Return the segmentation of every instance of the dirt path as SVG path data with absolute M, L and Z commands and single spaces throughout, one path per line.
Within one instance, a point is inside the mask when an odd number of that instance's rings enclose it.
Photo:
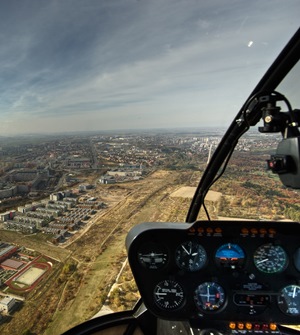
M 65 309 L 61 311 L 57 310 L 45 335 L 55 335 L 91 317 L 100 310 L 116 278 L 122 273 L 121 269 L 126 258 L 124 242 L 127 233 L 130 228 L 140 222 L 147 221 L 164 220 L 166 210 L 171 215 L 178 218 L 177 201 L 170 201 L 168 195 L 186 181 L 179 172 L 171 172 L 162 171 L 154 173 L 144 180 L 123 185 L 115 190 L 122 199 L 106 212 L 96 217 L 83 234 L 66 247 L 80 263 L 79 270 L 83 276 L 80 282 L 80 288 L 73 299 L 67 304 Z

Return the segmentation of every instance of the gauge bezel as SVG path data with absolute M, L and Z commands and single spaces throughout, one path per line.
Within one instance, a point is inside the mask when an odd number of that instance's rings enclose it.
M 165 279 L 156 284 L 156 285 L 153 290 L 153 296 L 156 306 L 162 310 L 167 311 L 175 311 L 181 309 L 184 305 L 186 301 L 186 298 L 184 290 L 182 287 L 182 285 L 176 281 L 172 279 Z M 165 305 L 161 304 L 157 298 L 158 291 L 157 291 L 159 287 L 163 286 L 164 283 L 168 283 L 172 285 L 173 289 L 176 286 L 180 291 L 182 293 L 182 297 L 179 297 L 178 305 L 174 306 L 174 302 L 170 307 Z
M 281 289 L 277 298 L 277 301 L 278 307 L 283 314 L 293 317 L 299 317 L 300 315 L 300 286 L 298 285 L 291 285 L 293 284 L 285 286 Z M 298 292 L 297 297 L 299 302 L 298 313 L 290 313 L 287 311 L 286 310 L 290 303 L 292 303 L 292 301 L 288 304 L 286 300 L 288 296 L 284 296 L 284 290 L 286 290 L 290 288 L 297 288 Z M 283 307 L 283 303 L 286 307 L 284 309 Z M 294 300 L 297 301 L 297 299 Z M 281 300 L 282 298 L 282 302 Z
M 244 268 L 246 261 L 247 257 L 245 252 L 243 248 L 238 244 L 233 242 L 228 242 L 220 245 L 217 249 L 214 255 L 214 259 L 216 264 L 219 268 L 235 270 Z M 229 245 L 236 249 L 243 254 L 243 257 L 239 257 L 236 261 L 228 261 L 227 259 L 230 257 L 226 257 L 226 262 L 225 260 L 223 263 L 217 255 L 217 253 L 221 251 L 224 248 L 229 246 Z
M 194 291 L 194 301 L 197 308 L 201 313 L 213 314 L 221 312 L 226 307 L 227 303 L 227 296 L 224 288 L 219 283 L 211 281 L 207 281 L 202 283 L 198 285 Z M 221 292 L 223 296 L 221 304 L 216 307 L 218 308 L 212 309 L 206 309 L 201 306 L 202 303 L 203 305 L 203 302 L 199 301 L 199 292 L 200 287 L 205 286 L 203 287 L 208 286 L 208 285 L 216 288 Z
M 187 240 L 183 242 L 176 248 L 175 253 L 175 262 L 179 269 L 184 270 L 190 272 L 195 272 L 200 270 L 204 268 L 208 262 L 208 256 L 206 251 L 202 244 L 198 243 L 197 241 L 191 240 Z M 196 251 L 200 251 L 202 255 L 202 259 L 196 258 L 197 255 L 194 255 L 195 257 L 191 257 Z M 193 250 L 195 252 L 191 254 Z M 187 265 L 185 262 L 187 262 L 188 261 Z
M 268 274 L 272 274 L 281 273 L 288 267 L 289 261 L 288 255 L 285 249 L 280 245 L 276 245 L 272 243 L 267 243 L 260 245 L 254 252 L 253 257 L 253 261 L 256 268 L 258 270 L 263 273 Z M 273 251 L 275 250 L 277 256 L 279 252 L 283 254 L 285 259 L 279 262 L 279 260 L 273 260 L 273 265 L 268 267 L 269 266 L 265 266 L 270 262 L 268 258 L 260 259 L 263 257 L 259 254 L 262 250 L 266 250 L 266 257 L 271 250 Z
M 294 265 L 298 272 L 299 271 L 300 273 L 300 247 L 298 247 L 294 253 L 293 257 Z
M 152 271 L 160 270 L 164 268 L 169 263 L 170 257 L 170 253 L 166 246 L 160 243 L 153 241 L 149 242 L 141 245 L 138 251 L 137 252 L 137 257 L 138 263 L 146 269 Z M 157 253 L 161 253 L 164 255 L 163 260 L 161 263 L 153 264 L 151 262 L 148 264 L 140 258 L 143 256 L 140 254 L 148 252 L 149 253 L 149 257 L 151 257 L 150 253 L 152 252 L 154 258 L 156 249 Z

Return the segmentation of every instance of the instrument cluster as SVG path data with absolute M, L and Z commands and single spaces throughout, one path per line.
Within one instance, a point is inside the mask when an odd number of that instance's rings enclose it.
M 133 228 L 129 233 L 126 240 L 129 262 L 138 287 L 146 307 L 156 316 L 164 319 L 197 321 L 204 320 L 214 320 L 227 321 L 234 320 L 249 320 L 290 324 L 300 324 L 300 224 L 293 222 L 221 221 L 198 221 L 193 224 L 181 223 L 143 223 Z

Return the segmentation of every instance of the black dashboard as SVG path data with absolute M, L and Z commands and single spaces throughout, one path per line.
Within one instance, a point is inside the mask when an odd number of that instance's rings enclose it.
M 300 224 L 292 222 L 246 221 L 198 221 L 192 224 L 182 223 L 143 223 L 135 227 L 129 232 L 126 241 L 129 262 L 138 287 L 145 305 L 150 312 L 160 318 L 170 320 L 188 320 L 195 325 L 211 320 L 232 322 L 232 327 L 236 327 L 239 321 L 249 321 L 250 328 L 257 322 L 278 323 L 300 325 Z

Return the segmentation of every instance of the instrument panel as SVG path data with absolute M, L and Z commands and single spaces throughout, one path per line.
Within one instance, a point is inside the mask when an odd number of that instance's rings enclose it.
M 246 221 L 198 221 L 192 224 L 182 223 L 143 223 L 135 227 L 129 232 L 126 241 L 129 262 L 138 287 L 144 302 L 150 312 L 162 319 L 198 321 L 205 320 L 228 321 L 232 320 L 241 321 L 245 320 L 289 324 L 300 324 L 300 224 L 292 222 Z

